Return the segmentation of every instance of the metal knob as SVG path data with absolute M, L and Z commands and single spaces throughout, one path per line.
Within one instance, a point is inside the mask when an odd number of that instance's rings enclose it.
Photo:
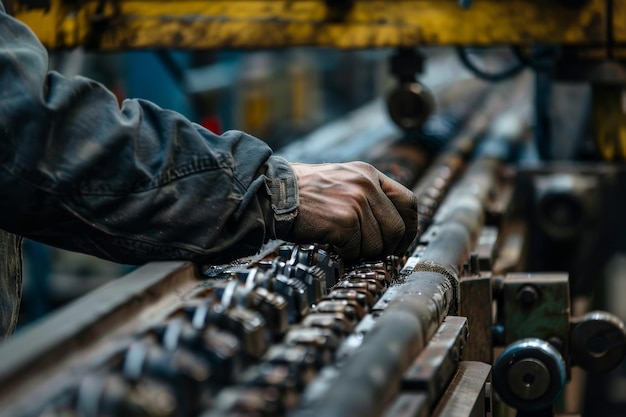
M 531 411 L 544 409 L 552 405 L 557 398 L 565 384 L 566 378 L 566 365 L 560 353 L 551 345 L 547 342 L 539 339 L 523 339 L 508 346 L 494 364 L 493 375 L 494 385 L 496 390 L 504 402 L 518 410 Z
M 434 99 L 431 92 L 423 85 L 417 81 L 413 82 L 404 82 L 400 84 L 392 90 L 387 98 L 387 106 L 390 117 L 401 128 L 408 131 L 420 129 L 432 112 L 433 112 L 435 105 Z
M 622 363 L 626 355 L 626 328 L 623 322 L 615 316 L 606 312 L 595 311 L 587 314 L 575 324 L 570 334 L 572 358 L 575 364 L 588 371 L 605 372 L 613 369 Z

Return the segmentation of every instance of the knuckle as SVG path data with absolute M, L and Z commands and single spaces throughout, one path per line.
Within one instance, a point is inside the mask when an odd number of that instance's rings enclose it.
M 353 163 L 356 169 L 370 176 L 374 175 L 377 171 L 372 165 L 366 162 L 362 161 L 355 161 Z
M 360 229 L 359 219 L 354 209 L 345 209 L 343 210 L 339 210 L 335 218 L 338 226 L 345 230 L 345 229 L 352 230 Z
M 358 207 L 362 207 L 368 204 L 368 201 L 367 194 L 362 192 L 358 192 L 360 193 L 355 193 L 352 195 L 352 199 L 353 199 L 356 206 Z

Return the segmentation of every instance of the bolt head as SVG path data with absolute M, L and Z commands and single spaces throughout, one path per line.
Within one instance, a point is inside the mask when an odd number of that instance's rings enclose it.
M 519 291 L 517 297 L 519 303 L 526 307 L 529 307 L 533 305 L 538 301 L 539 295 L 538 290 L 534 286 L 530 285 L 524 285 Z

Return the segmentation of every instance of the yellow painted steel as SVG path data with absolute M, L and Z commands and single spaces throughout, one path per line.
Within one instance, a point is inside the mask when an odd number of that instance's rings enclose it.
M 613 32 L 613 41 L 618 44 L 626 45 L 626 1 L 622 0 L 612 1 L 613 8 L 612 11 Z
M 590 0 L 584 7 L 577 9 L 566 8 L 554 0 L 476 0 L 469 10 L 460 9 L 456 0 L 355 0 L 353 7 L 343 16 L 328 8 L 323 0 L 208 0 L 198 1 L 176 0 L 85 0 L 81 1 L 51 0 L 49 12 L 25 7 L 29 0 L 15 0 L 15 16 L 32 28 L 45 45 L 52 49 L 87 45 L 100 50 L 114 50 L 138 48 L 280 48 L 292 46 L 324 46 L 338 48 L 363 48 L 401 46 L 460 44 L 475 45 L 552 43 L 579 45 L 600 45 L 606 43 L 607 15 L 605 0 Z M 626 43 L 626 27 L 620 29 Z
M 592 118 L 593 136 L 595 137 L 597 148 L 603 159 L 610 161 L 618 160 L 621 161 L 626 161 L 626 88 L 622 85 L 610 85 L 597 84 L 592 87 L 593 96 L 592 103 Z

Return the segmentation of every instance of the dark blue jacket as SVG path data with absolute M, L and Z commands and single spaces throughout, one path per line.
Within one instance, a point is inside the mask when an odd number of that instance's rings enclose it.
M 298 203 L 297 186 L 294 172 L 285 160 L 275 156 L 263 141 L 234 130 L 218 136 L 174 112 L 164 110 L 149 101 L 127 100 L 120 107 L 114 95 L 99 83 L 82 77 L 67 78 L 55 72 L 48 72 L 48 53 L 28 28 L 5 13 L 0 0 L 0 229 L 62 248 L 86 253 L 117 262 L 137 264 L 155 260 L 190 260 L 204 262 L 219 262 L 254 253 L 269 239 L 283 236 L 296 214 Z M 19 279 L 5 276 L 0 283 L 0 336 L 12 327 L 19 296 Z

